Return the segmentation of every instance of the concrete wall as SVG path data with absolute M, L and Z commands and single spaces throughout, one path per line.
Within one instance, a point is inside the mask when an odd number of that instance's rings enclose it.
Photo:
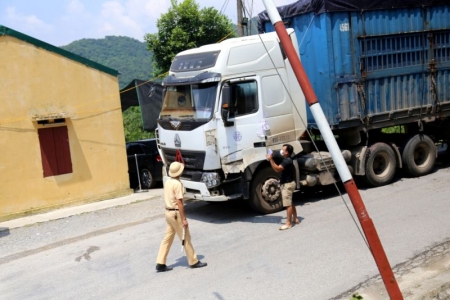
M 130 194 L 124 133 L 117 76 L 102 71 L 65 56 L 12 36 L 4 35 L 0 37 L 0 147 L 0 221 L 39 211 Z M 56 118 L 65 118 L 68 131 L 73 173 L 44 178 L 38 131 L 42 126 L 36 121 Z

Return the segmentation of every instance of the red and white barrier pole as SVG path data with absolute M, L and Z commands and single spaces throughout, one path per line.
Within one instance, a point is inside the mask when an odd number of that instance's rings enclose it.
M 338 172 L 351 201 L 357 215 L 370 248 L 388 293 L 391 299 L 403 299 L 402 295 L 374 225 L 366 209 L 359 192 L 335 139 L 328 122 L 319 103 L 316 95 L 314 91 L 288 34 L 276 7 L 271 0 L 263 0 L 266 10 L 278 36 L 302 90 L 309 105 L 311 111 L 336 166 Z

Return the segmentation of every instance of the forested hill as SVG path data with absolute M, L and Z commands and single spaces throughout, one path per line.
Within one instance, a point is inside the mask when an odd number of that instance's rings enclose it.
M 107 36 L 103 39 L 83 39 L 75 41 L 61 48 L 101 64 L 116 70 L 120 71 L 119 80 L 120 88 L 124 87 L 134 79 L 150 79 L 152 71 L 151 54 L 146 48 L 146 43 L 129 37 L 119 36 Z
M 61 48 L 101 64 L 116 70 L 120 71 L 119 80 L 121 90 L 134 79 L 143 79 L 141 80 L 151 79 L 152 71 L 151 53 L 147 49 L 147 43 L 128 37 L 122 36 L 107 36 L 102 39 L 83 39 L 75 41 Z M 257 20 L 255 16 L 249 26 L 250 35 L 257 33 Z M 233 23 L 233 28 L 238 28 Z

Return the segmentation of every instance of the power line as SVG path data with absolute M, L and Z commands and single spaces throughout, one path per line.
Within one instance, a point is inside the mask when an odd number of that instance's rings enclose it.
M 223 5 L 222 6 L 221 11 L 220 9 L 220 14 L 223 14 L 229 2 L 229 0 L 225 0 Z

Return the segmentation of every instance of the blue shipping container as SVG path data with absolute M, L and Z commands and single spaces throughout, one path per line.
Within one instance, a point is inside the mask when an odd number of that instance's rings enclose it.
M 444 117 L 450 115 L 450 1 L 412 1 L 408 0 L 374 1 L 336 0 L 301 0 L 278 9 L 284 23 L 295 30 L 299 44 L 300 58 L 326 116 L 333 129 L 360 128 L 377 128 L 408 123 L 429 117 Z M 274 31 L 265 11 L 259 14 L 259 32 L 269 32 Z M 315 128 L 315 121 L 308 110 L 308 124 Z

